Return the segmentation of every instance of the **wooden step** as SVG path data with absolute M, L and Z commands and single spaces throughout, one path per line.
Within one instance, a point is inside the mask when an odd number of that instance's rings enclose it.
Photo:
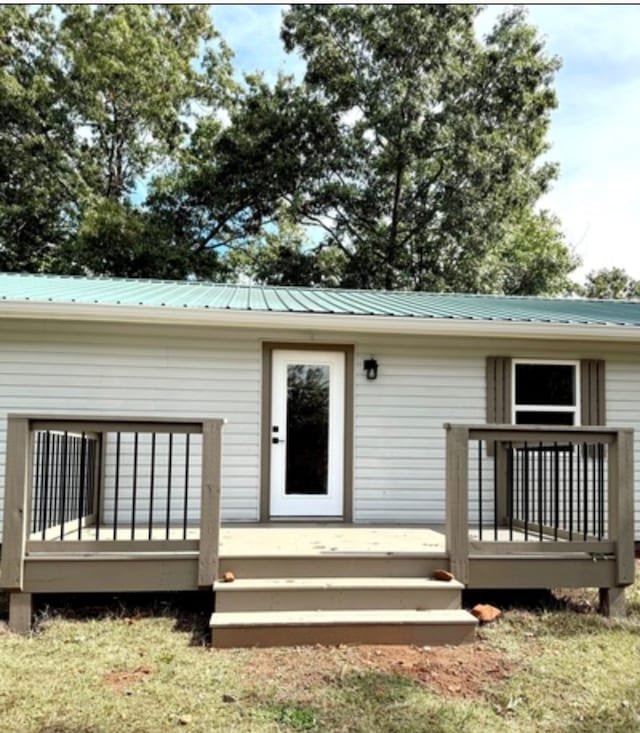
M 336 552 L 328 554 L 298 555 L 258 555 L 254 556 L 240 555 L 225 555 L 220 557 L 219 575 L 225 572 L 232 572 L 236 578 L 317 577 L 428 577 L 437 569 L 449 570 L 449 559 L 445 553 L 359 553 Z
M 213 584 L 216 595 L 216 611 L 224 612 L 239 611 L 285 611 L 326 610 L 407 609 L 411 610 L 434 609 L 460 609 L 460 595 L 463 585 L 457 581 L 445 582 L 422 578 L 368 577 L 337 577 L 321 578 L 305 577 L 297 578 L 238 579 L 231 583 L 217 582 Z
M 473 641 L 477 621 L 470 613 L 459 610 L 368 610 L 217 612 L 211 616 L 212 645 L 219 648 L 265 646 L 294 646 L 310 644 L 377 644 L 450 645 Z

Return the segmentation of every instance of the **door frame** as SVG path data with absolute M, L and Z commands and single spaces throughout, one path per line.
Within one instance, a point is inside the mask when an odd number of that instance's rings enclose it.
M 350 344 L 342 344 L 298 342 L 262 342 L 261 447 L 261 458 L 260 521 L 266 523 L 273 521 L 322 521 L 322 517 L 296 517 L 272 519 L 270 513 L 271 486 L 271 444 L 272 370 L 273 354 L 274 350 L 315 351 L 332 351 L 344 353 L 345 357 L 344 392 L 343 489 L 343 516 L 327 518 L 333 521 L 351 523 L 353 518 L 353 426 L 354 404 L 354 347 Z

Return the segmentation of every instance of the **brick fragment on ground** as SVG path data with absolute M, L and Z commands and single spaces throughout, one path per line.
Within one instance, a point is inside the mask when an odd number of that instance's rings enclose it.
M 488 604 L 478 604 L 471 609 L 471 614 L 477 618 L 481 624 L 485 624 L 493 622 L 500 618 L 502 615 L 502 610 Z
M 454 580 L 454 576 L 450 571 L 439 569 L 434 571 L 432 576 L 434 580 L 446 581 L 450 581 Z

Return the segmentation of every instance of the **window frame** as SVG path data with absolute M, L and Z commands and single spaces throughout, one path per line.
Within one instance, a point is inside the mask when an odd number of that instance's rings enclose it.
M 574 415 L 573 427 L 581 426 L 582 407 L 581 402 L 581 360 L 521 358 L 511 358 L 511 421 L 515 426 L 517 412 L 538 412 L 542 413 L 555 412 L 561 412 Z M 575 404 L 571 406 L 550 404 L 538 405 L 516 404 L 516 368 L 518 364 L 572 366 L 574 371 Z

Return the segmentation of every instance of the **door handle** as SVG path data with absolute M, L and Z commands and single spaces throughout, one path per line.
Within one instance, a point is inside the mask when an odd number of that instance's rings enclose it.
M 281 444 L 285 443 L 285 440 L 278 437 L 272 437 L 272 444 Z

